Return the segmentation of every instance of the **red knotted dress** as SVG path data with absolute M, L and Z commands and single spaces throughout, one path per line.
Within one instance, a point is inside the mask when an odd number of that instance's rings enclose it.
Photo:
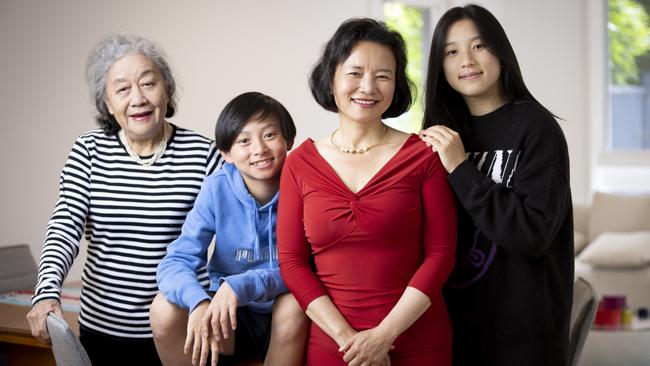
M 456 237 L 456 210 L 452 192 L 446 180 L 447 174 L 437 155 L 413 134 L 400 149 L 358 193 L 351 192 L 315 147 L 312 140 L 307 140 L 287 157 L 281 180 L 277 233 L 281 273 L 287 285 L 304 310 L 316 298 L 327 295 L 352 327 L 358 331 L 376 327 L 395 305 L 408 285 L 418 289 L 430 298 L 431 306 L 415 323 L 398 337 L 390 354 L 392 365 L 451 365 L 451 326 L 441 290 L 454 264 Z M 346 365 L 336 343 L 312 322 L 307 351 L 307 365 Z

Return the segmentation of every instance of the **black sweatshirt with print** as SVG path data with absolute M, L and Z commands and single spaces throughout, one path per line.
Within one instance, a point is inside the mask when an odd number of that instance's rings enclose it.
M 449 180 L 464 211 L 460 209 L 457 265 L 445 289 L 445 295 L 453 325 L 454 337 L 454 365 L 564 365 L 566 361 L 574 272 L 573 223 L 568 150 L 562 130 L 551 114 L 535 102 L 513 101 L 486 115 L 473 117 L 468 130 L 461 136 L 468 158 L 449 175 Z

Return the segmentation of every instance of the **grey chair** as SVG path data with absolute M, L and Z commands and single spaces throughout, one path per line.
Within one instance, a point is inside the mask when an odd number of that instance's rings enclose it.
M 573 304 L 571 313 L 569 343 L 569 355 L 568 366 L 576 366 L 592 325 L 598 305 L 597 294 L 593 286 L 582 277 L 578 277 L 574 283 L 573 296 Z
M 24 244 L 15 245 L 0 247 L 0 293 L 10 292 L 19 290 L 34 289 L 37 279 L 37 270 L 35 262 L 32 256 L 28 245 Z
M 65 320 L 53 313 L 49 313 L 47 319 L 47 328 L 51 339 L 53 352 L 57 366 L 91 366 L 90 360 L 78 337 L 69 327 Z

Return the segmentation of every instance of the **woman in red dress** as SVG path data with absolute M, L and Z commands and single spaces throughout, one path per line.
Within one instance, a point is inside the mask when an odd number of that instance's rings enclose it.
M 311 74 L 310 87 L 317 102 L 326 109 L 338 113 L 339 125 L 331 135 L 316 141 L 308 139 L 287 158 L 281 180 L 277 231 L 281 273 L 287 285 L 312 321 L 307 352 L 307 365 L 451 365 L 451 328 L 441 289 L 453 266 L 456 240 L 456 214 L 454 200 L 446 179 L 446 173 L 437 155 L 415 136 L 385 126 L 381 118 L 396 117 L 407 111 L 411 103 L 411 84 L 406 75 L 405 43 L 398 33 L 387 28 L 385 24 L 371 19 L 352 19 L 343 23 L 328 42 L 320 59 Z

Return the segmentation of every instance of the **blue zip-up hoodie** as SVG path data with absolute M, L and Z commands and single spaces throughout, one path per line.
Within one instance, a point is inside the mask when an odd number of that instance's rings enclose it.
M 206 264 L 208 247 L 215 235 L 215 248 L 208 265 L 210 281 L 209 291 L 216 291 L 225 280 L 234 291 L 237 297 L 239 306 L 248 306 L 259 312 L 271 313 L 274 298 L 288 291 L 280 275 L 278 266 L 275 228 L 279 193 L 266 205 L 260 206 L 248 191 L 241 175 L 234 165 L 226 163 L 223 168 L 205 179 L 192 209 L 188 214 L 179 237 L 168 246 L 166 255 L 157 267 L 157 282 L 160 290 L 168 301 L 191 311 L 203 300 L 210 300 L 210 296 L 199 282 L 196 272 Z

